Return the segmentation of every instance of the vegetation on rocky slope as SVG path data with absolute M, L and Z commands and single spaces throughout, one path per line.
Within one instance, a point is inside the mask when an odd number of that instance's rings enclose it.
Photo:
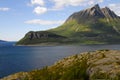
M 120 42 L 120 17 L 116 15 L 113 11 L 106 7 L 104 8 L 100 8 L 99 5 L 96 5 L 92 7 L 84 10 L 82 10 L 78 12 L 73 13 L 65 22 L 65 23 L 60 26 L 56 28 L 44 31 L 45 32 L 41 31 L 32 32 L 32 34 L 27 33 L 25 37 L 18 42 L 17 44 L 20 45 L 30 45 L 30 44 L 34 45 L 44 43 L 51 43 L 70 44 L 113 44 L 120 43 L 119 40 Z M 45 38 L 38 37 L 39 35 L 40 37 L 42 32 L 45 36 L 47 32 L 48 36 L 52 34 L 55 35 L 57 35 L 58 36 L 57 40 L 55 37 L 43 37 Z M 31 39 L 27 37 L 27 36 L 32 37 L 34 34 L 34 39 Z M 65 38 L 60 38 L 62 37 L 67 37 Z M 35 37 L 37 36 L 37 38 Z
M 0 80 L 120 80 L 120 51 L 113 50 L 109 50 L 105 49 L 107 50 L 100 50 L 96 51 L 88 52 L 83 53 L 74 55 L 63 59 L 57 62 L 53 65 L 48 67 L 44 67 L 43 69 L 31 71 L 32 72 L 23 72 L 8 76 Z
M 66 40 L 66 37 L 55 34 L 47 31 L 39 31 L 37 32 L 31 31 L 27 33 L 23 39 L 22 39 L 18 42 L 15 44 L 22 45 L 34 45 L 32 44 L 37 45 L 41 43 L 48 43 L 48 44 L 53 42 L 56 43 L 57 42 L 58 43 L 62 43 L 65 38 Z
M 77 21 L 73 19 L 74 20 L 70 20 L 66 23 L 65 23 L 59 27 L 54 29 L 49 30 L 50 32 L 64 36 L 68 37 L 68 38 L 67 42 L 71 42 L 70 44 L 74 43 L 85 44 L 112 44 L 119 43 L 120 37 L 119 38 L 120 33 L 119 24 L 120 26 L 119 21 L 117 21 L 115 22 L 112 18 L 110 22 L 106 22 L 108 21 L 104 18 L 99 18 L 101 19 L 96 20 L 96 22 L 88 22 L 92 20 L 85 21 L 84 23 L 80 23 Z

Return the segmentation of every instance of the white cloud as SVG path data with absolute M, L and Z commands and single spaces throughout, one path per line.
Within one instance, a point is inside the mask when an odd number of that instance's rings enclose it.
M 34 6 L 35 5 L 36 5 L 37 3 L 38 7 L 35 7 L 33 11 L 35 13 L 39 15 L 44 13 L 48 11 L 58 10 L 62 9 L 67 6 L 86 6 L 95 4 L 100 3 L 101 3 L 105 0 L 48 0 L 54 4 L 50 6 L 50 8 L 45 7 L 45 0 L 31 0 L 31 3 L 30 4 Z
M 64 22 L 64 20 L 60 20 L 56 21 L 46 20 L 35 19 L 33 20 L 29 20 L 24 22 L 28 24 L 43 25 L 50 25 L 59 24 L 63 24 Z
M 103 2 L 105 0 L 98 0 L 99 2 Z
M 47 7 L 46 9 L 44 0 L 31 0 L 31 2 L 26 5 L 30 6 L 34 7 L 34 8 L 33 12 L 38 15 L 40 15 L 46 12 L 47 12 Z M 36 6 L 37 4 L 37 8 Z
M 120 3 L 116 3 L 118 4 L 109 4 L 110 9 L 112 9 L 116 14 L 120 16 Z
M 44 4 L 45 4 L 43 0 L 31 0 L 31 4 L 33 5 L 37 5 L 44 6 Z
M 105 0 L 49 0 L 52 1 L 54 3 L 54 7 L 53 8 L 57 10 L 58 9 L 64 8 L 66 6 L 82 6 L 94 4 L 103 2 Z
M 35 8 L 33 12 L 39 15 L 43 14 L 43 13 L 47 12 L 47 8 L 38 6 L 38 7 Z
M 11 9 L 9 8 L 0 8 L 0 11 L 9 11 Z

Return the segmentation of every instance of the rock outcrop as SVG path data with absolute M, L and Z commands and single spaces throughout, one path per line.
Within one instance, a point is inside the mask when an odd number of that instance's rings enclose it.
M 35 31 L 31 31 L 27 33 L 23 39 L 16 43 L 19 45 L 33 45 L 31 44 L 35 45 L 33 44 L 44 43 L 49 43 L 59 41 L 62 39 L 66 39 L 66 37 L 55 34 L 50 32 L 44 31 L 39 31 L 33 32 Z
M 1 79 L 0 80 L 99 80 L 97 79 L 104 80 L 120 80 L 120 51 L 114 50 L 110 50 L 104 49 L 106 50 L 100 50 L 78 54 L 69 57 L 63 58 L 65 59 L 60 60 L 53 65 L 48 67 L 46 67 L 40 70 L 36 70 L 29 72 L 22 72 L 12 75 L 9 76 Z
M 115 18 L 119 18 L 119 16 L 118 16 L 112 11 L 107 7 L 103 8 L 101 10 L 105 17 L 106 18 L 114 19 Z
M 30 40 L 35 39 L 50 38 L 65 38 L 65 37 L 58 35 L 45 31 L 41 31 L 35 32 L 31 31 L 26 34 L 26 35 Z
M 85 18 L 85 20 L 88 19 L 96 19 L 94 20 L 101 18 L 105 18 L 110 19 L 119 18 L 119 16 L 118 16 L 111 10 L 107 7 L 104 8 L 100 8 L 98 4 L 96 4 L 96 5 L 92 7 L 85 10 L 80 11 L 72 14 L 67 20 L 66 22 L 73 20 L 76 20 L 81 23 L 81 20 L 80 19 L 84 20 Z

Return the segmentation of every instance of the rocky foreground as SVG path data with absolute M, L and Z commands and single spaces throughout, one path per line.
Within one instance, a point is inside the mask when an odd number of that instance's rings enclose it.
M 0 80 L 120 80 L 120 51 L 114 50 L 97 50 L 99 51 L 86 52 L 81 54 L 77 54 L 63 59 L 57 62 L 53 65 L 49 67 L 46 67 L 40 70 L 36 70 L 29 72 L 22 72 L 11 75 Z

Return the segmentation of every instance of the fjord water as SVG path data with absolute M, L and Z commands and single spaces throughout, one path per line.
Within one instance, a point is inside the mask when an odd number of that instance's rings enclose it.
M 5 46 L 0 46 L 0 78 L 1 78 L 8 75 L 13 74 L 17 72 L 25 71 L 29 71 L 31 70 L 43 68 L 44 66 L 48 66 L 54 64 L 54 62 L 55 62 L 63 58 L 71 55 L 76 54 L 83 52 L 97 50 L 101 49 L 105 49 L 120 50 L 120 45 L 89 45 L 73 46 L 16 46 L 9 45 Z

